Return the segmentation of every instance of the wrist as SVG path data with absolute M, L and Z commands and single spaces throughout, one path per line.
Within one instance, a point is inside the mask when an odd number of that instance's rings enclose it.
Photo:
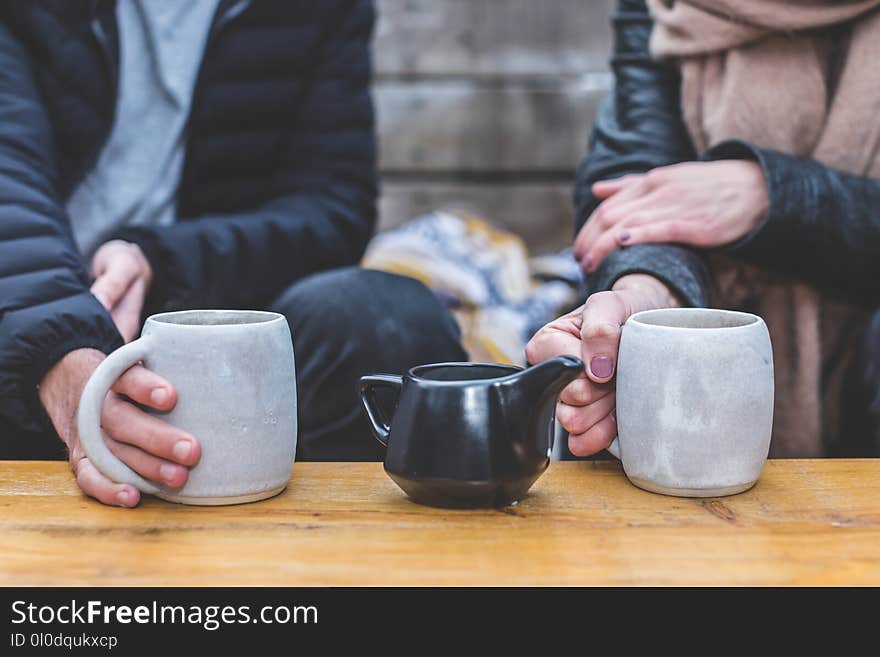
M 74 423 L 82 390 L 94 370 L 106 356 L 99 350 L 88 348 L 80 348 L 67 353 L 44 375 L 37 388 L 39 401 L 56 431 L 63 441 L 69 445 L 74 432 Z
M 676 293 L 661 280 L 649 274 L 636 273 L 625 275 L 616 280 L 611 289 L 616 292 L 624 292 L 629 297 L 631 305 L 631 314 L 645 310 L 662 308 L 679 307 L 683 305 Z
M 769 195 L 766 181 L 762 167 L 756 162 L 748 160 L 743 160 L 736 163 L 743 171 L 744 188 L 750 192 L 747 196 L 749 200 L 749 214 L 746 231 L 734 241 L 741 239 L 750 234 L 765 222 L 769 211 Z

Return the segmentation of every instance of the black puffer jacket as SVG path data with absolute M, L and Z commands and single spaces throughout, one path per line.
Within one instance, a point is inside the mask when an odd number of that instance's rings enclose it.
M 695 152 L 683 122 L 679 96 L 680 80 L 675 66 L 652 60 L 648 45 L 652 21 L 643 0 L 620 0 L 614 17 L 615 47 L 612 64 L 615 80 L 614 92 L 602 104 L 591 139 L 590 152 L 578 171 L 575 195 L 579 229 L 599 203 L 590 192 L 592 182 L 686 160 L 751 159 L 762 167 L 768 188 L 770 205 L 766 220 L 758 230 L 724 251 L 742 259 L 793 276 L 875 308 L 880 302 L 880 181 L 845 173 L 812 160 L 761 148 L 741 141 L 722 142 L 703 154 Z M 631 272 L 652 273 L 675 288 L 688 304 L 699 305 L 707 303 L 708 279 L 704 261 L 695 251 L 672 245 L 639 245 L 618 250 L 603 262 L 591 281 L 593 289 L 608 289 L 618 277 Z
M 369 89 L 369 45 L 374 13 L 370 0 L 325 0 L 314 2 L 223 0 L 217 10 L 195 89 L 175 226 L 124 229 L 117 237 L 137 242 L 150 260 L 156 277 L 146 311 L 201 307 L 258 307 L 268 304 L 287 284 L 311 272 L 358 262 L 373 229 L 376 190 L 373 115 Z M 65 353 L 84 346 L 108 352 L 122 343 L 110 317 L 91 294 L 88 267 L 74 247 L 64 201 L 93 165 L 110 132 L 115 108 L 118 47 L 114 2 L 82 0 L 0 0 L 0 426 L 43 427 L 34 389 L 46 371 Z

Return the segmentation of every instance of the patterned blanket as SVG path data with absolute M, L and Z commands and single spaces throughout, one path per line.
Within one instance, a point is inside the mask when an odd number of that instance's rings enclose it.
M 462 329 L 463 343 L 473 361 L 525 364 L 524 347 L 529 338 L 544 324 L 569 309 L 585 296 L 582 275 L 569 250 L 530 258 L 520 237 L 494 227 L 480 218 L 444 212 L 434 212 L 414 219 L 398 228 L 377 235 L 369 245 L 362 264 L 366 267 L 413 277 L 427 285 L 452 309 Z

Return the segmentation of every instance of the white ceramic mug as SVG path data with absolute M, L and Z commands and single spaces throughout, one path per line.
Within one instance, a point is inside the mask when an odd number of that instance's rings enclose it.
M 763 319 L 753 314 L 723 310 L 690 308 L 651 310 L 633 314 L 623 327 L 619 351 L 616 380 L 616 398 L 618 437 L 608 450 L 621 460 L 627 476 L 635 485 L 650 491 L 677 496 L 705 497 L 735 494 L 755 485 L 768 456 L 772 428 L 774 397 L 773 359 L 769 333 Z
M 85 387 L 79 406 L 78 427 L 82 447 L 96 468 L 115 482 L 130 484 L 145 492 L 173 502 L 203 505 L 235 504 L 260 500 L 281 492 L 289 481 L 296 448 L 297 426 L 294 354 L 289 327 L 283 315 L 267 312 L 219 310 L 197 310 L 156 314 L 147 319 L 140 338 L 114 351 L 99 365 Z M 156 415 L 196 437 L 201 445 L 201 459 L 190 471 L 184 487 L 174 490 L 144 479 L 116 457 L 105 444 L 100 422 L 102 404 L 107 392 L 120 375 L 137 362 L 169 381 L 178 391 L 177 403 L 171 412 Z

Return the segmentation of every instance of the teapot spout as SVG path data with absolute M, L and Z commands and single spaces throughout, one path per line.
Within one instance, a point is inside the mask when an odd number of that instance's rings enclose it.
M 524 400 L 535 406 L 539 406 L 549 399 L 554 400 L 561 390 L 585 371 L 584 363 L 578 358 L 571 356 L 560 356 L 542 362 L 521 372 L 518 378 Z
M 572 356 L 561 356 L 543 362 L 522 371 L 498 384 L 509 427 L 517 427 L 511 433 L 514 451 L 518 460 L 530 462 L 543 468 L 549 463 L 555 432 L 554 416 L 557 397 L 564 387 L 583 373 L 585 369 L 582 361 Z

